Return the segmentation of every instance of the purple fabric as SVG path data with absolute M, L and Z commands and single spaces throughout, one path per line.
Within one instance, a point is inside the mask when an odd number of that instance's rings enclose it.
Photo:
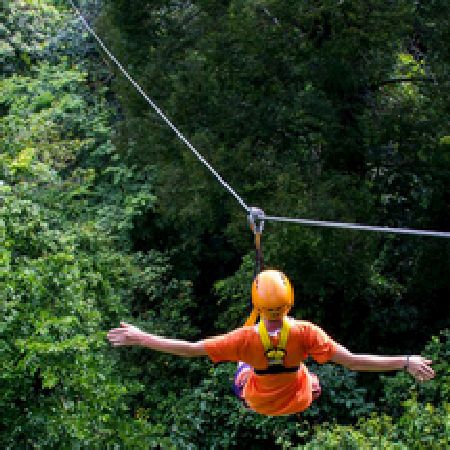
M 233 389 L 233 393 L 240 399 L 242 399 L 242 394 L 244 386 L 245 385 L 239 386 L 238 387 L 237 380 L 237 379 L 242 370 L 246 369 L 251 369 L 253 368 L 249 365 L 245 363 L 242 363 L 237 369 L 234 376 L 233 384 L 232 389 Z
M 309 372 L 309 373 L 312 383 L 316 384 L 316 386 L 313 386 L 312 393 L 312 397 L 313 401 L 319 398 L 321 394 L 322 389 L 321 388 L 320 382 L 318 377 L 315 373 L 311 372 Z

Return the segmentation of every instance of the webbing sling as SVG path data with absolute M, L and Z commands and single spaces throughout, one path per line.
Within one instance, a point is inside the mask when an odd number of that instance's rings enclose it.
M 284 367 L 284 358 L 286 354 L 286 346 L 290 328 L 290 324 L 286 317 L 284 317 L 279 340 L 278 345 L 274 348 L 271 341 L 263 319 L 261 318 L 258 327 L 259 334 L 263 345 L 265 354 L 268 360 L 268 369 L 259 370 L 255 369 L 255 373 L 258 375 L 272 374 L 290 372 L 296 372 L 299 367 Z
M 249 210 L 248 220 L 249 220 L 250 227 L 253 232 L 255 236 L 255 266 L 253 279 L 256 279 L 259 273 L 264 270 L 264 262 L 261 239 L 263 228 L 264 230 L 264 222 L 260 217 L 264 215 L 264 211 L 256 207 L 251 207 Z M 256 322 L 258 318 L 259 313 L 257 309 L 253 307 L 252 301 L 250 298 L 250 309 L 251 313 L 243 326 L 253 326 Z

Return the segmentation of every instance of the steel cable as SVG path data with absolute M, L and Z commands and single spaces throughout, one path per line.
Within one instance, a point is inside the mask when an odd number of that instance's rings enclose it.
M 156 112 L 175 133 L 178 137 L 210 171 L 224 188 L 229 191 L 244 209 L 249 213 L 251 210 L 242 199 L 198 151 L 176 127 L 172 123 L 163 112 L 148 96 L 136 81 L 132 78 L 113 54 L 109 50 L 74 4 L 72 0 L 68 0 L 72 7 L 75 11 L 86 28 L 92 35 L 111 60 L 114 62 L 123 74 Z M 276 216 L 265 215 L 257 216 L 257 220 L 262 220 L 300 224 L 309 226 L 358 230 L 387 233 L 403 234 L 423 236 L 450 238 L 450 232 L 446 232 L 430 230 L 424 230 L 378 226 L 374 226 L 352 223 L 338 222 Z

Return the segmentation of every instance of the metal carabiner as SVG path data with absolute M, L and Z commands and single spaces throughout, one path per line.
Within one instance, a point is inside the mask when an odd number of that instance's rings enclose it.
M 250 207 L 249 209 L 249 213 L 248 218 L 250 225 L 250 227 L 255 234 L 261 234 L 264 228 L 264 218 L 265 214 L 263 210 L 259 208 L 255 207 Z
M 255 264 L 254 279 L 264 268 L 264 261 L 262 249 L 261 238 L 262 233 L 264 226 L 264 211 L 259 208 L 255 207 L 250 207 L 249 210 L 248 220 L 249 220 L 251 230 L 253 231 L 255 238 Z

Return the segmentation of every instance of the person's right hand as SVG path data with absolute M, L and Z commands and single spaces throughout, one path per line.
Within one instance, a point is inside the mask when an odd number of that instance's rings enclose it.
M 112 329 L 107 333 L 107 338 L 113 346 L 126 346 L 139 345 L 141 344 L 143 332 L 138 328 L 132 325 L 122 322 L 121 322 L 119 328 Z
M 426 359 L 421 356 L 410 356 L 406 369 L 416 380 L 421 381 L 426 381 L 432 379 L 435 375 L 435 371 L 431 368 L 432 360 Z

